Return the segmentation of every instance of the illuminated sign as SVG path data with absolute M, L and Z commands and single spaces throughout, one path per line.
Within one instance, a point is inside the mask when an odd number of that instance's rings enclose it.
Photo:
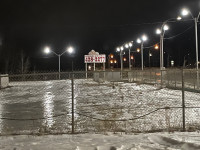
M 104 54 L 102 55 L 85 55 L 85 60 L 84 58 L 85 63 L 105 63 L 106 61 L 106 55 Z

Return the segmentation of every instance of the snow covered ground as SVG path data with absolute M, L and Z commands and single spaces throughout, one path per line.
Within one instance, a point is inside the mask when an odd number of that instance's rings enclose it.
M 163 89 L 157 86 L 132 83 L 114 82 L 97 83 L 91 80 L 78 79 L 74 81 L 75 93 L 75 131 L 78 132 L 100 133 L 111 132 L 124 132 L 128 133 L 150 131 L 167 131 L 180 130 L 182 126 L 182 109 L 177 107 L 182 107 L 182 92 L 177 90 Z M 53 133 L 71 133 L 71 80 L 62 80 L 60 81 L 17 82 L 13 82 L 9 85 L 12 87 L 0 91 L 0 132 L 2 135 L 15 134 L 30 134 Z M 192 130 L 199 129 L 200 119 L 200 108 L 191 108 L 186 110 L 186 128 Z M 200 107 L 200 94 L 196 93 L 186 92 L 185 97 L 186 107 Z M 170 109 L 162 109 L 166 107 L 174 107 Z
M 9 85 L 12 87 L 0 91 L 0 134 L 5 136 L 0 136 L 0 149 L 5 150 L 25 150 L 29 149 L 40 150 L 61 149 L 70 150 L 161 150 L 174 150 L 178 149 L 187 150 L 195 150 L 200 149 L 200 134 L 197 132 L 184 133 L 176 132 L 174 134 L 173 130 L 180 130 L 182 126 L 182 109 L 177 107 L 182 107 L 182 92 L 177 90 L 163 89 L 157 86 L 132 83 L 116 82 L 110 82 L 98 83 L 91 80 L 85 80 L 79 79 L 74 81 L 75 90 L 74 94 L 75 108 L 75 132 L 89 132 L 86 134 L 81 134 L 73 135 L 69 134 L 51 135 L 44 135 L 54 133 L 71 133 L 71 80 L 34 82 L 13 82 Z M 186 92 L 185 97 L 186 107 L 192 107 L 186 110 L 186 125 L 187 129 L 198 131 L 200 122 L 200 109 L 194 107 L 200 107 L 200 94 L 196 93 Z M 171 133 L 152 133 L 146 134 L 142 133 L 134 134 L 136 132 L 144 132 L 147 131 L 172 131 Z M 7 136 L 10 134 L 34 134 L 30 135 Z M 174 107 L 170 109 L 161 109 L 166 107 Z M 40 135 L 44 136 L 36 136 L 35 134 Z
M 35 136 L 29 136 L 25 135 L 17 136 L 4 136 L 0 137 L 0 149 L 3 150 L 56 150 L 54 149 L 61 150 L 181 150 L 200 150 L 200 134 L 198 133 L 154 133 L 152 134 L 145 134 L 125 135 L 113 134 L 109 135 L 95 134 L 91 134 L 69 135 L 57 135 Z

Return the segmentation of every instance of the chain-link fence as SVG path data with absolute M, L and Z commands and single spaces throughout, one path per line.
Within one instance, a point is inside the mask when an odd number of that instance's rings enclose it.
M 5 135 L 12 134 L 48 134 L 71 133 L 77 133 L 94 132 L 98 133 L 109 132 L 124 132 L 128 133 L 135 132 L 144 132 L 188 130 L 199 130 L 200 121 L 200 96 L 198 92 L 196 78 L 196 71 L 190 70 L 169 70 L 160 72 L 159 70 L 150 70 L 140 71 L 133 71 L 91 72 L 61 72 L 60 74 L 56 72 L 50 73 L 27 74 L 19 75 L 10 75 L 10 87 L 0 91 L 0 133 Z M 183 89 L 189 89 L 196 92 L 186 91 Z

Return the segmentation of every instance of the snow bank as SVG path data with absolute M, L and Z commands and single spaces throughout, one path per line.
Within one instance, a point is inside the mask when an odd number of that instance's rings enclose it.
M 0 150 L 14 149 L 19 150 L 17 149 L 23 150 L 32 149 L 53 150 L 57 149 L 62 150 L 167 150 L 165 149 L 174 150 L 200 150 L 199 138 L 200 140 L 200 133 L 174 133 L 170 134 L 166 133 L 152 133 L 154 134 L 149 134 L 127 135 L 121 135 L 117 134 L 113 135 L 111 134 L 107 135 L 95 134 L 91 134 L 69 135 L 57 135 L 51 136 L 53 135 L 39 136 L 4 136 L 0 137 Z

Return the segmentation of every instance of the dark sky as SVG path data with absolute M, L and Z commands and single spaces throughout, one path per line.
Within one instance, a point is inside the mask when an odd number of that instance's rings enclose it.
M 5 67 L 5 59 L 12 59 L 11 55 L 18 55 L 23 50 L 25 55 L 30 57 L 31 61 L 31 66 L 34 66 L 38 69 L 57 69 L 57 58 L 52 55 L 47 57 L 42 53 L 42 49 L 47 45 L 51 47 L 56 53 L 61 53 L 70 45 L 74 47 L 76 51 L 74 60 L 76 68 L 81 68 L 83 65 L 83 56 L 93 49 L 102 53 L 108 54 L 115 51 L 115 48 L 127 41 L 135 41 L 137 37 L 144 33 L 148 35 L 149 39 L 145 46 L 149 46 L 159 41 L 159 36 L 155 36 L 155 29 L 162 24 L 158 23 L 167 19 L 177 17 L 182 7 L 188 7 L 196 17 L 200 8 L 200 1 L 194 0 L 70 0 L 0 0 L 0 35 L 1 45 L 0 54 L 1 72 Z M 194 28 L 190 28 L 185 34 L 173 39 L 165 41 L 165 48 L 174 58 L 176 63 L 181 62 L 181 58 L 189 51 L 191 51 L 191 55 L 195 55 Z M 170 23 L 170 31 L 165 35 L 168 37 L 181 33 L 194 24 L 191 20 L 186 22 L 176 23 Z M 66 55 L 62 56 L 62 69 L 67 70 L 72 58 Z

